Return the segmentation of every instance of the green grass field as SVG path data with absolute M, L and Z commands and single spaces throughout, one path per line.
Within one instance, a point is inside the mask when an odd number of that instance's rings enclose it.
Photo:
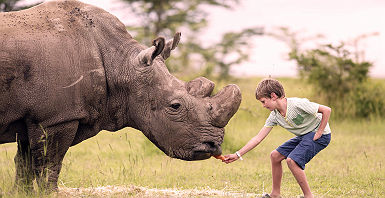
M 108 186 L 141 186 L 149 188 L 204 189 L 213 189 L 243 193 L 263 194 L 271 192 L 270 152 L 294 135 L 276 126 L 266 139 L 257 147 L 245 155 L 243 161 L 237 161 L 231 164 L 224 164 L 214 158 L 202 161 L 189 162 L 168 158 L 150 142 L 138 131 L 128 128 L 112 133 L 103 131 L 98 135 L 71 148 L 65 158 L 59 181 L 59 187 L 71 187 L 69 188 Z M 318 197 L 385 197 L 385 132 L 385 119 L 379 119 L 370 120 L 348 120 L 338 121 L 331 118 L 330 123 L 332 131 L 332 141 L 328 147 L 317 155 L 306 167 L 307 177 L 313 192 Z M 223 145 L 224 154 L 235 152 L 260 130 L 269 112 L 254 98 L 255 85 L 259 82 L 259 78 L 237 80 L 231 83 L 238 84 L 241 88 L 243 99 L 240 109 L 226 127 L 225 139 Z M 15 171 L 13 159 L 16 152 L 16 144 L 0 144 L 0 188 L 4 193 L 12 189 Z M 286 90 L 287 97 L 307 97 L 314 101 L 318 102 L 311 92 L 311 88 L 299 79 L 280 79 Z M 301 195 L 301 191 L 290 171 L 284 163 L 284 174 L 282 182 L 282 197 L 295 197 Z M 14 196 L 5 193 L 3 197 Z M 215 86 L 219 89 L 225 84 Z M 19 197 L 28 196 L 18 194 Z

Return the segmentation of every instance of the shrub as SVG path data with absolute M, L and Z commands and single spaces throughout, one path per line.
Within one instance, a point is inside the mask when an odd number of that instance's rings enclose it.
M 380 116 L 381 113 L 385 111 L 385 86 L 382 85 L 384 84 L 376 83 L 364 83 L 356 88 L 355 90 L 351 92 L 351 98 L 352 98 L 354 102 L 355 111 L 355 116 L 359 117 Z
M 375 85 L 372 83 L 368 82 L 368 75 L 369 69 L 373 64 L 365 60 L 362 56 L 365 53 L 357 49 L 358 42 L 362 39 L 377 34 L 367 34 L 359 36 L 354 41 L 352 46 L 342 42 L 336 45 L 331 44 L 323 45 L 319 45 L 313 49 L 301 50 L 300 46 L 304 42 L 299 39 L 297 33 L 290 32 L 287 28 L 280 28 L 281 33 L 271 35 L 287 43 L 290 48 L 289 59 L 296 61 L 298 70 L 301 77 L 314 86 L 314 90 L 317 96 L 327 105 L 333 107 L 333 116 L 342 118 L 351 117 L 366 117 L 374 115 L 379 116 L 379 112 L 384 110 L 383 88 L 379 84 Z

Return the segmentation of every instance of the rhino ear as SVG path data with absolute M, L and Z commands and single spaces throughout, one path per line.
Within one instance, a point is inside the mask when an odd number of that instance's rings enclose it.
M 159 55 L 163 50 L 165 46 L 165 39 L 162 37 L 158 37 L 157 39 L 153 40 L 153 45 L 154 47 L 155 45 L 156 49 L 153 53 L 151 57 L 152 59 L 156 59 L 154 58 Z
M 162 56 L 165 61 L 170 55 L 171 50 L 174 50 L 177 46 L 180 40 L 181 34 L 182 33 L 178 32 L 174 35 L 174 38 L 173 39 L 168 41 L 166 44 L 165 48 L 162 53 Z
M 165 40 L 163 37 L 159 37 L 153 41 L 153 46 L 141 51 L 137 56 L 137 57 L 141 63 L 143 63 L 147 66 L 153 65 L 152 64 L 153 60 L 163 51 L 165 44 Z

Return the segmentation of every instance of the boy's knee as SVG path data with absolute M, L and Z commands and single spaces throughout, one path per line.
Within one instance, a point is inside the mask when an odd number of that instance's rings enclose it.
M 279 162 L 283 160 L 284 158 L 285 160 L 285 156 L 284 156 L 277 151 L 278 150 L 273 150 L 270 155 L 271 160 L 275 162 Z
M 297 165 L 295 161 L 292 159 L 288 157 L 286 160 L 288 166 L 292 166 L 295 165 L 293 166 Z

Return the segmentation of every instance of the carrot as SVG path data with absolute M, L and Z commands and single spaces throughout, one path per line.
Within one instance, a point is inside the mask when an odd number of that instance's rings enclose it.
M 216 156 L 212 156 L 215 157 L 217 159 L 219 159 L 223 161 L 225 160 L 225 157 L 222 155 L 218 155 Z

